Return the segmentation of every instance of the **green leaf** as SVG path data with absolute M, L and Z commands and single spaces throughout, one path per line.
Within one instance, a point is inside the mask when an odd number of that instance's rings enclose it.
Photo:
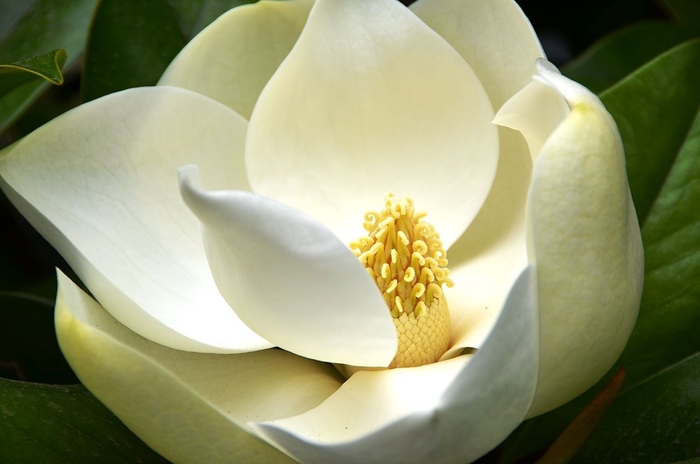
M 638 321 L 625 350 L 613 371 L 624 365 L 627 371 L 627 379 L 620 397 L 631 403 L 637 395 L 646 395 L 647 388 L 666 384 L 665 374 L 675 376 L 695 371 L 683 362 L 695 363 L 700 347 L 700 257 L 700 215 L 697 208 L 700 203 L 700 85 L 700 40 L 696 39 L 681 45 L 655 59 L 600 96 L 617 122 L 625 146 L 631 188 L 641 225 L 645 251 L 645 287 Z M 548 445 L 595 395 L 609 378 L 610 374 L 585 394 L 559 409 L 524 423 L 508 438 L 499 463 L 511 463 Z M 635 441 L 640 448 L 651 452 L 653 443 L 665 440 L 665 446 L 674 447 L 673 438 L 664 435 L 666 429 L 648 425 L 643 421 L 633 425 L 645 439 Z M 612 456 L 624 459 L 626 450 L 614 437 L 595 434 L 590 446 L 606 443 Z M 669 404 L 649 402 L 645 407 L 647 423 L 654 424 L 655 417 L 665 417 Z M 621 420 L 622 409 L 612 408 L 601 424 Z M 686 397 L 687 408 L 697 408 L 700 395 Z M 651 387 L 640 387 L 645 382 L 650 382 Z
M 53 301 L 27 294 L 12 292 L 0 292 L 0 376 L 20 380 L 50 383 L 77 383 L 77 379 L 66 362 L 59 349 L 55 334 L 53 315 Z
M 596 428 L 609 409 L 619 392 L 623 384 L 625 376 L 625 369 L 620 369 L 600 393 L 576 418 L 547 450 L 537 464 L 561 464 L 568 463 L 578 452 Z
M 166 0 L 102 0 L 98 5 L 91 28 L 83 72 L 82 91 L 83 100 L 87 101 L 95 99 L 110 93 L 133 87 L 154 85 L 167 66 L 185 44 L 186 40 L 179 28 L 174 12 Z
M 619 396 L 611 408 L 607 416 L 581 451 L 572 462 L 583 464 L 595 462 L 635 463 L 640 462 L 660 464 L 697 457 L 700 451 L 700 352 L 662 371 Z
M 672 14 L 674 16 L 682 23 L 697 30 L 700 29 L 700 3 L 696 0 L 663 0 L 662 2 Z
M 640 221 L 645 221 L 653 203 L 657 197 L 682 145 L 687 141 L 687 135 L 698 110 L 697 106 L 700 96 L 700 89 L 697 85 L 700 69 L 698 65 L 700 41 L 694 40 L 658 58 L 615 88 L 601 96 L 608 109 L 615 117 L 621 132 L 628 137 L 623 137 L 628 155 L 628 168 L 632 192 Z
M 154 85 L 172 60 L 190 39 L 219 15 L 231 7 L 250 2 L 238 0 L 220 0 L 212 2 L 204 2 L 192 0 L 150 0 L 146 2 L 139 0 L 102 0 L 99 4 L 92 24 L 83 74 L 82 96 L 85 101 L 93 100 L 107 94 L 133 87 Z
M 165 459 L 156 454 L 127 429 L 122 423 L 81 385 L 59 386 L 36 384 L 0 379 L 0 462 L 18 462 L 65 463 L 69 462 L 134 463 L 167 463 Z
M 61 85 L 64 80 L 61 70 L 67 59 L 66 51 L 62 49 L 57 49 L 50 52 L 38 55 L 11 63 L 0 63 L 0 85 L 4 84 L 0 89 L 0 95 L 7 93 L 5 90 L 10 90 L 23 83 L 38 76 L 55 85 Z
M 169 0 L 174 9 L 180 25 L 180 29 L 188 40 L 194 36 L 222 14 L 228 10 L 241 5 L 253 3 L 257 0 L 211 0 L 204 2 L 200 0 Z
M 0 17 L 0 37 L 4 36 L 16 20 L 25 14 L 28 9 L 34 4 L 36 0 L 0 0 L 0 9 L 3 13 Z
M 620 80 L 630 73 L 658 55 L 696 35 L 690 30 L 676 23 L 658 21 L 635 24 L 617 31 L 596 43 L 578 58 L 562 69 L 564 74 L 582 84 L 594 92 L 599 93 Z
M 17 13 L 22 15 L 12 25 L 10 30 L 0 39 L 0 64 L 10 65 L 19 63 L 25 71 L 0 72 L 0 132 L 7 128 L 38 95 L 49 86 L 48 81 L 32 74 L 32 72 L 56 80 L 56 73 L 48 71 L 53 52 L 57 64 L 65 63 L 67 69 L 77 63 L 82 52 L 92 11 L 96 0 L 64 0 L 57 2 L 50 0 L 36 0 L 27 7 L 17 9 Z M 47 55 L 47 50 L 55 50 Z M 57 52 L 60 48 L 66 53 Z

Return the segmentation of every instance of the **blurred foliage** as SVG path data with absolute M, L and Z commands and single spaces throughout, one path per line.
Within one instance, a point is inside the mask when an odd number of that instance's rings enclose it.
M 0 462 L 9 463 L 87 463 L 167 463 L 168 461 L 158 455 L 139 440 L 106 408 L 81 385 L 59 386 L 12 381 L 0 378 L 0 422 L 4 426 L 0 440 Z

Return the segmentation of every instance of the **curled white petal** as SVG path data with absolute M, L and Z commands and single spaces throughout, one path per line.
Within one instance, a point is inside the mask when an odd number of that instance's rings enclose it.
M 180 185 L 184 200 L 202 223 L 207 257 L 215 280 L 224 298 L 250 328 L 276 345 L 304 357 L 344 364 L 367 366 L 387 366 L 394 357 L 397 347 L 396 331 L 388 310 L 375 284 L 350 249 L 325 227 L 313 219 L 281 203 L 244 191 L 205 191 L 199 186 L 197 167 L 189 165 L 180 169 Z

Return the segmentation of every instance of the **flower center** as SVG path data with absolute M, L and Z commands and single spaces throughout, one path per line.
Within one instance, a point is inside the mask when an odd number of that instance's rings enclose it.
M 399 342 L 396 355 L 389 367 L 414 367 L 436 362 L 448 348 L 450 336 L 450 317 L 447 302 L 443 292 L 443 285 L 452 287 L 453 283 L 449 276 L 446 254 L 439 236 L 432 225 L 423 220 L 427 213 L 415 210 L 413 199 L 406 197 L 396 197 L 390 193 L 386 195 L 384 209 L 379 212 L 371 211 L 365 214 L 364 228 L 369 234 L 350 244 L 351 248 L 377 285 L 393 318 Z

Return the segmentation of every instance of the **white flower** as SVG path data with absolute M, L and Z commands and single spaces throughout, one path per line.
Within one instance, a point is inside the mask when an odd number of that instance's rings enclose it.
M 222 16 L 184 49 L 155 88 L 130 89 L 75 108 L 4 151 L 0 163 L 3 190 L 32 224 L 59 250 L 99 302 L 94 301 L 60 272 L 55 321 L 61 348 L 82 382 L 152 448 L 175 462 L 277 462 L 293 458 L 305 462 L 468 462 L 496 446 L 524 419 L 559 406 L 595 383 L 618 358 L 635 321 L 640 299 L 643 265 L 640 233 L 628 187 L 622 146 L 614 122 L 595 95 L 565 78 L 541 58 L 541 48 L 526 18 L 511 0 L 420 0 L 408 10 L 394 0 L 300 0 L 243 6 Z M 387 191 L 412 198 L 440 234 L 448 254 L 454 288 L 444 288 L 452 322 L 448 349 L 439 362 L 418 367 L 358 372 L 346 381 L 330 363 L 386 367 L 397 352 L 396 329 L 380 292 L 347 244 L 361 236 L 364 212 L 381 208 Z

